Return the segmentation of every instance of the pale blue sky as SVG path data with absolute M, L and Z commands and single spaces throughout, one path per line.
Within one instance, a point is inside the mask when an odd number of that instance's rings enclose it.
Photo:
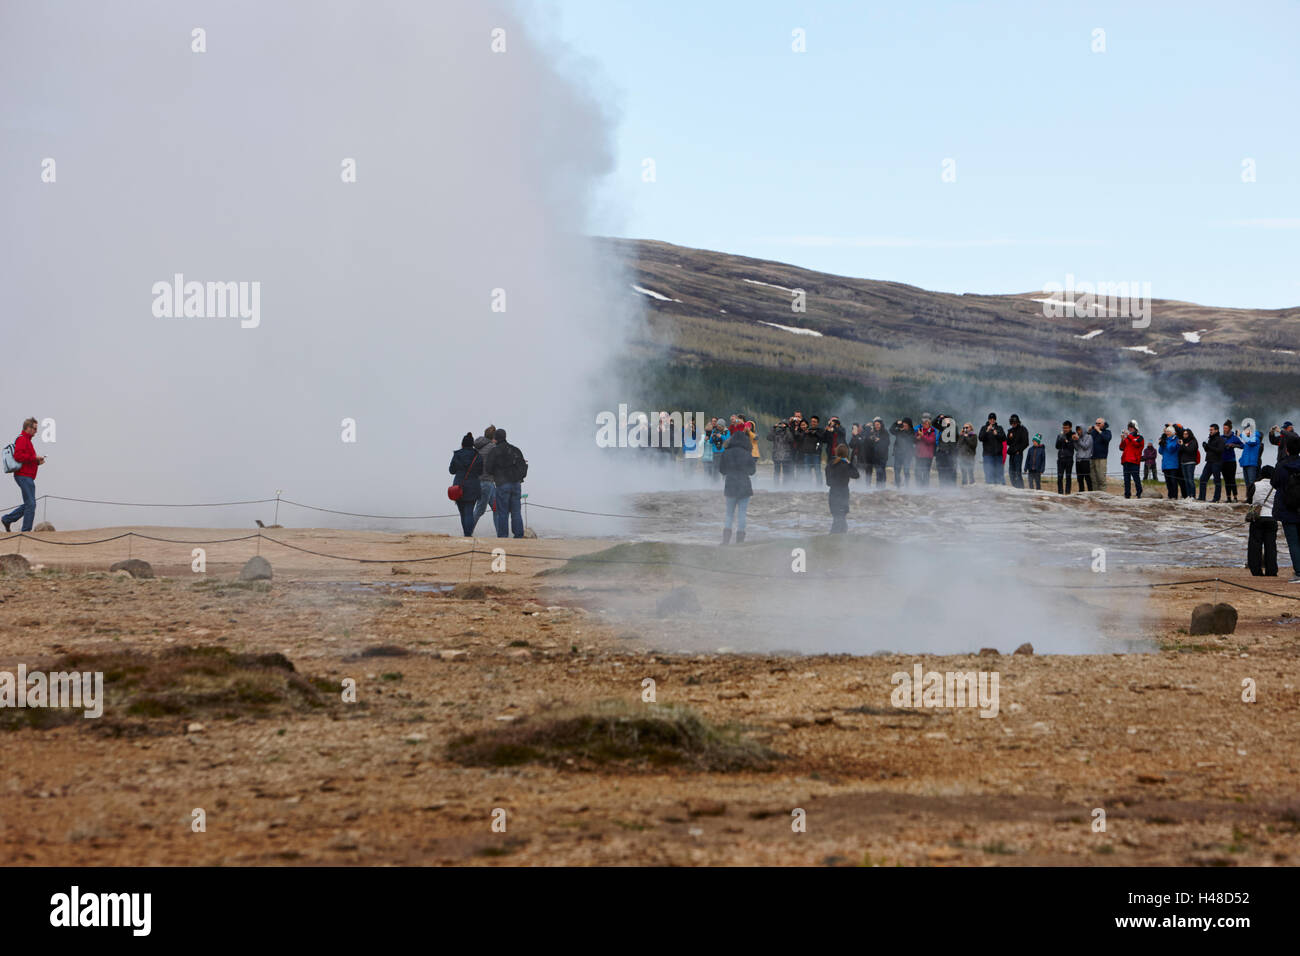
M 1300 304 L 1300 4 L 1296 3 L 850 2 L 556 0 L 528 14 L 572 47 L 574 66 L 617 116 L 617 167 L 602 193 L 608 213 L 592 230 L 785 261 L 838 274 L 902 281 L 942 291 L 1004 293 L 1032 290 L 1071 274 L 1085 281 L 1150 281 L 1153 295 L 1223 306 L 1284 307 Z M 642 183 L 642 159 L 655 159 L 657 182 Z M 793 29 L 806 30 L 806 53 L 791 52 Z M 1093 29 L 1105 29 L 1106 53 L 1091 52 Z M 1245 157 L 1256 161 L 1256 183 L 1241 182 Z M 956 183 L 940 181 L 945 158 L 956 161 Z

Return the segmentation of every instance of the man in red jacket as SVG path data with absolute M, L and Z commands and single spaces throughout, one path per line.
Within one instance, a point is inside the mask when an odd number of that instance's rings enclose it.
M 32 531 L 36 506 L 35 480 L 39 466 L 45 462 L 45 457 L 36 455 L 31 438 L 36 434 L 38 423 L 35 418 L 29 418 L 23 424 L 22 432 L 17 438 L 14 444 L 14 457 L 22 467 L 13 475 L 22 495 L 23 503 L 1 519 L 5 532 L 9 532 L 11 524 L 15 523 L 20 517 L 23 519 L 22 532 Z
M 1140 435 L 1136 421 L 1130 421 L 1120 442 L 1122 467 L 1124 480 L 1124 498 L 1131 498 L 1130 481 L 1135 488 L 1137 499 L 1142 497 L 1143 487 L 1140 469 L 1145 443 L 1144 438 Z

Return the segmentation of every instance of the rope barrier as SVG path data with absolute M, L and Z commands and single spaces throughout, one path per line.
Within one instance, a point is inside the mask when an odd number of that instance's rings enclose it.
M 431 515 L 386 515 L 355 513 L 323 508 L 301 503 L 288 499 L 278 499 L 283 503 L 310 510 L 327 513 L 350 516 L 391 520 L 425 520 L 447 518 L 459 518 L 459 514 Z
M 288 549 L 322 558 L 368 564 L 397 564 L 424 563 L 469 555 L 497 556 L 494 551 L 472 548 L 450 553 L 416 558 L 361 558 L 312 550 L 260 533 L 225 539 L 193 540 L 168 539 L 132 532 L 86 542 L 47 541 L 27 533 L 19 533 L 13 540 L 29 539 L 38 543 L 62 546 L 85 546 L 138 537 L 143 540 L 177 544 L 206 544 L 229 543 L 257 539 L 266 541 Z M 503 552 L 504 556 L 520 560 L 537 560 L 610 565 L 661 567 L 737 576 L 787 580 L 788 575 L 701 566 L 676 562 L 651 561 L 529 554 L 514 554 Z M 1213 583 L 1289 600 L 1300 600 L 1300 595 L 1282 594 L 1216 577 L 1178 581 L 1107 585 L 1030 584 L 1031 587 L 1052 589 L 1079 590 L 1150 589 Z M 829 575 L 820 580 L 858 580 L 883 577 L 886 571 L 860 575 Z
M 1059 589 L 1090 590 L 1138 589 L 1145 588 L 1173 587 L 1196 584 L 1214 583 L 1290 600 L 1300 600 L 1300 595 L 1282 594 L 1231 581 L 1216 577 L 1173 582 L 1163 582 L 1115 585 L 1073 585 L 1031 584 L 1032 587 Z

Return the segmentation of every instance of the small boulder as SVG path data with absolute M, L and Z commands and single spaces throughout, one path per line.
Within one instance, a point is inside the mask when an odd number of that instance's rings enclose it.
M 982 648 L 978 651 L 979 656 L 990 656 L 995 657 L 1000 656 L 999 652 L 996 648 L 986 647 L 987 648 Z
M 51 523 L 43 521 L 35 525 L 33 529 L 34 532 L 55 532 L 56 528 Z
M 268 560 L 260 556 L 254 556 L 248 560 L 241 570 L 239 577 L 240 581 L 267 581 L 272 580 L 272 568 Z
M 1232 605 L 1225 603 L 1210 604 L 1206 603 L 1197 606 L 1193 609 L 1189 633 L 1193 635 L 1218 634 L 1232 634 L 1235 630 L 1238 618 L 1238 612 Z
M 1034 655 L 1034 650 L 1032 644 L 1026 641 L 1014 650 L 1013 654 L 1018 655 Z
M 30 565 L 26 558 L 18 554 L 5 554 L 0 556 L 0 575 L 10 574 L 9 575 L 27 574 L 30 570 Z
M 143 579 L 151 579 L 155 577 L 152 567 L 148 562 L 138 559 L 130 559 L 113 564 L 109 570 L 113 572 L 126 571 L 132 578 Z
M 657 601 L 656 606 L 656 613 L 660 616 L 667 616 L 685 614 L 692 614 L 700 612 L 701 607 L 697 594 L 691 587 L 675 587 Z

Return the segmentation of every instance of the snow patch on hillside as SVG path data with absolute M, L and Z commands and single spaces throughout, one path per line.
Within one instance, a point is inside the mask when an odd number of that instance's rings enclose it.
M 1183 338 L 1190 343 L 1200 343 L 1202 334 L 1208 333 L 1208 329 L 1197 330 L 1197 331 L 1181 333 Z
M 1085 340 L 1089 340 L 1103 333 L 1104 330 L 1099 329 L 1097 330 L 1093 330 L 1081 335 L 1075 335 L 1074 337 Z
M 762 324 L 796 334 L 805 335 L 810 335 L 816 337 L 822 337 L 822 333 L 815 330 L 788 326 L 775 323 L 758 320 L 760 325 Z
M 751 279 L 743 279 L 742 281 L 751 284 L 773 288 L 792 294 L 797 290 L 791 288 Z
M 631 288 L 638 293 L 661 301 L 674 302 L 681 302 L 681 300 L 666 296 L 635 284 L 631 284 Z
M 1125 347 L 1123 349 L 1134 351 L 1153 356 L 1158 354 L 1145 345 Z

